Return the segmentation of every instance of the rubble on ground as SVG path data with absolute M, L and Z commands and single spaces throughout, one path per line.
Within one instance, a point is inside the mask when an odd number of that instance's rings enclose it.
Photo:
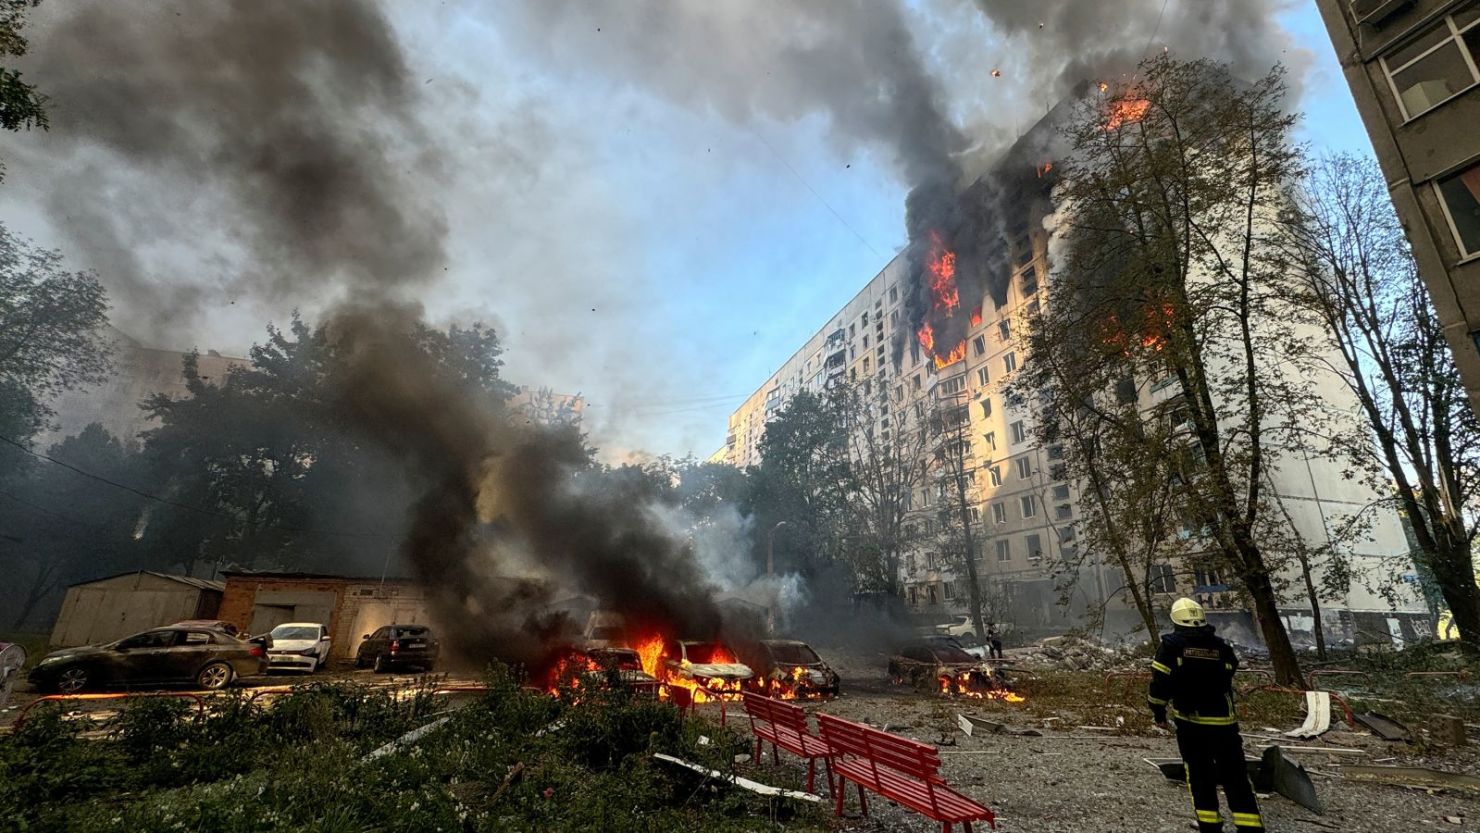
M 1096 671 L 1136 670 L 1144 667 L 1146 663 L 1142 650 L 1137 647 L 1112 648 L 1078 635 L 1066 635 L 1045 638 L 1027 647 L 1013 650 L 1008 654 L 1013 664 L 1031 668 L 1045 668 L 1057 670 Z

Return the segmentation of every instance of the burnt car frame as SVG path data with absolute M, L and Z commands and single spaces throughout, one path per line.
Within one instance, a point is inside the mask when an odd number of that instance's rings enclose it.
M 810 645 L 803 641 L 786 639 L 766 639 L 757 642 L 746 658 L 755 673 L 751 685 L 758 691 L 769 694 L 790 693 L 802 698 L 835 697 L 840 693 L 840 677 L 817 653 Z
M 981 684 L 988 685 L 994 674 L 990 664 L 966 652 L 954 638 L 938 636 L 913 640 L 902 644 L 889 659 L 888 672 L 893 681 L 909 684 L 919 688 L 938 687 L 940 679 L 949 679 L 954 686 L 966 675 L 979 677 Z
M 754 676 L 753 669 L 735 659 L 736 654 L 729 647 L 718 641 L 682 640 L 665 640 L 663 653 L 666 669 L 670 677 L 691 680 L 712 691 L 739 691 L 741 685 Z M 714 662 L 723 656 L 733 660 L 729 662 Z
M 44 657 L 30 673 L 29 680 L 40 689 L 68 694 L 99 688 L 129 686 L 140 684 L 193 683 L 205 690 L 223 690 L 239 677 L 263 674 L 269 664 L 262 644 L 241 639 L 223 630 L 203 627 L 170 627 L 143 631 L 112 643 L 56 651 Z

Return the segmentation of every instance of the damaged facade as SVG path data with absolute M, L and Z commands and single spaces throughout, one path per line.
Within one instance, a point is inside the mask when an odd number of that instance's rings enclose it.
M 768 421 L 800 390 L 820 391 L 839 381 L 886 391 L 893 410 L 874 427 L 887 440 L 890 431 L 914 430 L 938 402 L 969 409 L 965 465 L 974 481 L 974 558 L 986 618 L 1008 624 L 1022 640 L 1087 624 L 1090 612 L 1105 609 L 1104 636 L 1112 640 L 1136 631 L 1140 622 L 1124 591 L 1122 571 L 1079 549 L 1074 530 L 1082 512 L 1078 488 L 1064 473 L 1061 448 L 1039 444 L 1030 413 L 1008 400 L 1003 383 L 1027 360 L 1017 329 L 1042 300 L 1040 290 L 1049 279 L 1047 215 L 1051 214 L 1049 163 L 1044 157 L 1055 131 L 1050 115 L 1025 134 L 994 169 L 967 189 L 964 202 L 992 187 L 995 205 L 1010 205 L 998 244 L 1010 275 L 978 298 L 960 298 L 963 311 L 980 307 L 964 340 L 964 356 L 942 366 L 923 353 L 906 311 L 910 264 L 907 254 L 897 256 L 730 416 L 725 446 L 714 457 L 740 467 L 760 464 L 759 444 Z M 1369 488 L 1343 477 L 1338 462 L 1304 458 L 1275 472 L 1274 487 L 1302 538 L 1319 546 L 1335 516 L 1354 514 L 1378 498 Z M 1413 593 L 1401 598 L 1396 608 L 1358 577 L 1343 598 L 1321 605 L 1329 641 L 1408 641 L 1431 634 L 1427 611 Z M 909 609 L 937 621 L 968 609 L 967 576 L 933 547 L 918 547 L 903 558 L 901 581 Z M 1235 640 L 1257 643 L 1259 629 L 1231 589 L 1232 581 L 1214 570 L 1168 570 L 1155 590 L 1163 609 L 1177 595 L 1195 595 Z M 1384 509 L 1352 554 L 1356 574 L 1412 573 L 1407 544 L 1396 513 Z M 918 486 L 910 502 L 921 532 L 929 533 L 941 508 L 953 499 L 937 480 Z M 1312 641 L 1309 602 L 1291 593 L 1282 613 L 1295 641 Z M 1356 412 L 1350 393 L 1336 376 L 1310 381 L 1334 411 Z M 1141 396 L 1144 408 L 1155 409 L 1173 396 L 1173 386 L 1152 383 Z M 1076 560 L 1082 565 L 1067 593 L 1055 573 Z M 1298 570 L 1276 578 L 1297 584 Z M 1002 183 L 1012 183 L 1010 197 L 1001 196 Z

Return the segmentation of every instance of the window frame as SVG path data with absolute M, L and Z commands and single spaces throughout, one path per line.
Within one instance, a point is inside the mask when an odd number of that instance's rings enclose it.
M 1010 546 L 1010 539 L 1004 538 L 999 538 L 996 542 L 996 554 L 998 563 L 1006 563 L 1012 561 L 1012 556 Z
M 994 523 L 998 525 L 1004 525 L 1008 522 L 1007 517 L 1007 513 L 1005 507 L 1005 503 L 1000 501 L 992 503 L 992 510 Z
M 1431 184 L 1447 226 L 1455 243 L 1460 256 L 1458 264 L 1480 258 L 1480 249 L 1469 251 L 1461 235 L 1453 214 L 1440 186 L 1440 181 L 1455 177 L 1459 177 L 1470 171 L 1480 172 L 1480 157 L 1470 159 L 1468 164 L 1440 176 L 1434 177 Z M 1476 25 L 1480 25 L 1478 20 Z
M 1031 494 L 1019 495 L 1020 511 L 1024 520 L 1027 520 L 1036 517 L 1037 511 L 1037 505 L 1036 496 Z
M 1385 54 L 1378 58 L 1391 92 L 1402 116 L 1405 125 L 1435 110 L 1480 85 L 1480 64 L 1464 42 L 1463 35 L 1480 25 L 1480 17 L 1462 29 L 1458 28 L 1452 13 L 1444 16 L 1437 25 L 1448 28 L 1449 36 L 1397 68 L 1390 67 L 1388 57 L 1432 31 L 1437 27 L 1426 28 L 1388 49 Z M 1472 79 L 1470 83 L 1419 113 L 1410 114 L 1397 86 L 1395 76 L 1436 53 L 1451 43 L 1456 43 L 1463 59 L 1471 71 Z

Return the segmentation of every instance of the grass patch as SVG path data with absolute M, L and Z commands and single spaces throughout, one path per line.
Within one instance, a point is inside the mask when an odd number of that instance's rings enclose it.
M 615 692 L 558 698 L 519 688 L 502 668 L 489 672 L 490 692 L 456 710 L 424 689 L 398 699 L 383 690 L 338 683 L 308 685 L 264 705 L 234 695 L 216 699 L 203 719 L 190 704 L 171 699 L 132 700 L 100 739 L 84 738 L 80 723 L 64 720 L 58 708 L 38 708 L 19 733 L 0 739 L 0 815 L 23 831 L 346 831 L 704 830 L 722 832 L 756 829 L 758 818 L 789 812 L 787 830 L 827 830 L 826 808 L 772 805 L 751 794 L 704 783 L 702 778 L 655 763 L 650 753 L 665 752 L 727 772 L 747 744 L 737 733 L 696 717 L 683 721 L 670 705 Z M 443 715 L 448 722 L 416 743 L 367 762 L 366 753 Z M 768 768 L 762 779 L 776 784 L 778 772 L 794 773 Z

